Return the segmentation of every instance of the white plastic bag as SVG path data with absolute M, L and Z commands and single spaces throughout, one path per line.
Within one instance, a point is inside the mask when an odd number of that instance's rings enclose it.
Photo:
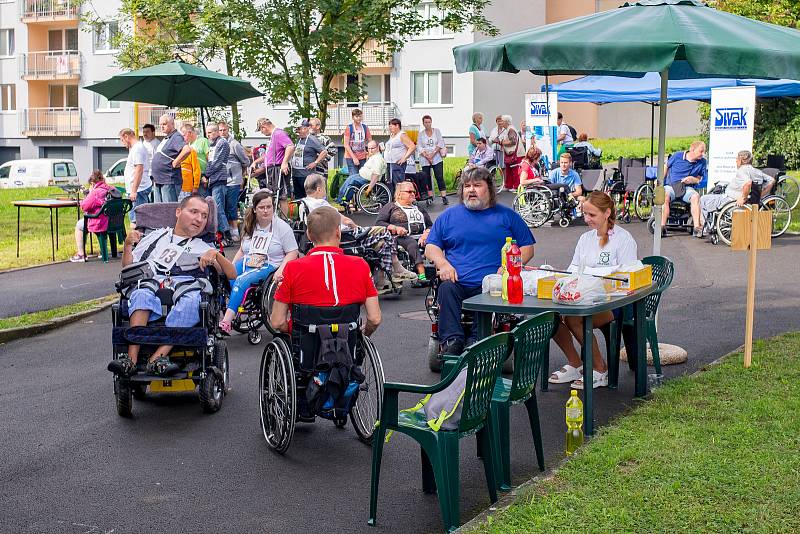
M 482 293 L 498 294 L 501 292 L 502 284 L 502 276 L 498 274 L 489 274 L 484 277 L 482 283 Z
M 552 275 L 552 272 L 539 270 L 527 271 L 529 270 L 524 270 L 521 274 L 523 282 L 523 291 L 524 295 L 537 296 L 538 280 Z
M 585 263 L 585 259 L 581 256 L 581 261 L 577 273 L 558 279 L 553 287 L 552 298 L 553 302 L 560 304 L 575 305 L 586 305 L 601 301 L 606 298 L 606 290 L 602 279 L 596 276 L 584 274 L 586 268 Z

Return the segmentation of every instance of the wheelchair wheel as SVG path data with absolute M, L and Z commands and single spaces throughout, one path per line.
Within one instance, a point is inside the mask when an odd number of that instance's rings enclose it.
M 350 412 L 350 418 L 354 428 L 360 440 L 366 443 L 371 443 L 376 422 L 380 420 L 383 396 L 384 374 L 380 357 L 374 345 L 368 337 L 363 336 L 361 341 L 364 354 L 364 359 L 362 363 L 362 371 L 365 376 L 364 382 L 360 385 L 358 396 Z
M 784 198 L 787 202 L 791 210 L 795 210 L 800 202 L 800 183 L 793 177 L 784 175 L 778 179 L 775 185 L 774 194 Z
M 259 381 L 260 405 L 260 415 L 262 431 L 269 447 L 281 454 L 285 453 L 291 442 L 295 426 L 297 411 L 297 406 L 295 374 L 291 350 L 286 341 L 281 337 L 276 337 L 266 347 L 262 356 Z
M 257 345 L 261 342 L 262 338 L 262 334 L 257 330 L 250 330 L 248 333 L 248 342 L 252 345 Z
M 227 394 L 230 389 L 230 376 L 228 351 L 225 340 L 216 340 L 213 359 L 213 365 L 222 372 L 222 376 L 223 394 Z
M 391 193 L 389 187 L 379 181 L 375 185 L 369 195 L 365 195 L 368 184 L 363 185 L 358 189 L 357 196 L 357 204 L 360 209 L 369 214 L 373 215 L 377 215 L 380 209 L 391 201 Z
M 727 245 L 731 244 L 732 225 L 733 213 L 738 210 L 744 210 L 749 208 L 737 206 L 735 202 L 730 202 L 722 207 L 717 213 L 716 218 L 715 232 L 718 239 Z
M 199 391 L 201 407 L 205 413 L 216 413 L 221 407 L 225 392 L 225 388 L 224 377 L 222 380 L 213 370 L 207 370 L 206 375 L 200 382 Z M 220 369 L 224 375 L 225 372 Z
M 642 221 L 646 221 L 650 218 L 654 201 L 654 191 L 653 186 L 647 183 L 644 183 L 637 188 L 634 195 L 634 211 L 637 217 Z
M 571 220 L 567 217 L 562 216 L 559 220 L 559 226 L 562 228 L 567 228 L 570 224 Z
M 652 216 L 647 221 L 647 226 L 648 230 L 651 235 L 654 235 L 655 231 L 655 220 Z
M 550 217 L 552 210 L 552 204 L 550 199 L 542 192 L 534 189 L 531 189 L 517 195 L 513 202 L 513 208 L 523 219 L 529 227 L 537 228 L 543 225 Z
M 278 332 L 270 325 L 270 318 L 274 301 L 275 294 L 279 286 L 273 281 L 274 273 L 272 273 L 267 279 L 262 282 L 262 288 L 261 293 L 262 297 L 260 305 L 262 322 L 271 335 L 275 336 Z M 254 343 L 251 341 L 252 344 L 257 344 L 261 341 L 259 336 L 259 340 Z
M 440 350 L 438 339 L 432 335 L 431 335 L 429 339 L 427 355 L 428 355 L 428 359 L 429 369 L 433 372 L 441 372 L 442 361 L 439 357 L 439 348 Z
M 492 180 L 495 187 L 495 191 L 498 191 L 504 184 L 504 177 L 498 166 L 494 166 L 489 169 Z
M 120 381 L 117 377 L 114 380 L 114 390 L 116 401 L 116 407 L 118 415 L 122 417 L 128 418 L 132 417 L 132 408 L 133 400 L 132 389 L 130 383 Z
M 147 396 L 146 395 L 147 385 L 143 384 L 139 385 L 133 385 L 131 386 L 133 398 L 138 401 L 142 401 L 146 400 Z
M 787 230 L 791 222 L 791 206 L 785 198 L 775 195 L 770 195 L 763 199 L 760 204 L 759 211 L 772 210 L 772 224 L 771 237 L 779 237 Z

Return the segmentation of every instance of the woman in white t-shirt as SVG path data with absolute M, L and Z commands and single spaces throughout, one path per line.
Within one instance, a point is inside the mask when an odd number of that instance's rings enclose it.
M 637 244 L 629 232 L 615 224 L 615 205 L 610 196 L 603 192 L 595 191 L 590 194 L 582 205 L 585 222 L 591 229 L 579 238 L 569 270 L 575 272 L 582 262 L 586 267 L 601 270 L 607 269 L 609 274 L 618 267 L 637 260 Z M 582 375 L 583 371 L 581 358 L 573 343 L 573 337 L 579 344 L 583 344 L 583 332 L 582 317 L 570 316 L 562 316 L 560 325 L 554 337 L 555 341 L 567 357 L 568 363 L 550 376 L 549 383 L 561 383 L 572 382 L 572 388 L 583 389 Z M 607 365 L 601 355 L 596 337 L 592 335 L 593 366 L 593 387 L 608 386 L 608 376 Z M 592 323 L 595 328 L 605 325 L 613 320 L 613 312 L 607 311 L 593 315 Z
M 281 281 L 284 265 L 299 256 L 298 247 L 292 228 L 279 217 L 274 216 L 273 192 L 266 190 L 259 190 L 253 197 L 252 205 L 245 214 L 240 247 L 233 260 L 238 275 L 233 284 L 231 294 L 225 314 L 219 326 L 222 331 L 229 334 L 231 330 L 231 324 L 244 298 L 244 294 L 249 287 L 262 281 L 275 271 L 274 280 Z

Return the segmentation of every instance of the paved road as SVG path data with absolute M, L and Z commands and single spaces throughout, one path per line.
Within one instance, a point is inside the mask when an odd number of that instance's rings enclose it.
M 441 526 L 436 497 L 421 494 L 418 449 L 405 436 L 395 436 L 385 450 L 377 529 L 366 527 L 371 449 L 358 441 L 350 426 L 340 431 L 327 422 L 298 426 L 292 446 L 285 456 L 274 455 L 266 448 L 258 422 L 257 374 L 262 347 L 250 347 L 242 335 L 230 340 L 233 389 L 219 414 L 202 415 L 195 395 L 162 396 L 134 405 L 135 418 L 129 421 L 115 416 L 111 378 L 104 368 L 110 357 L 110 314 L 105 311 L 82 322 L 45 335 L 0 346 L 0 372 L 5 384 L 0 390 L 0 532 L 28 533 L 257 532 L 321 531 L 328 532 L 434 532 Z M 663 251 L 677 262 L 675 283 L 662 302 L 660 339 L 688 348 L 690 363 L 664 369 L 668 377 L 692 372 L 742 343 L 746 255 L 684 236 L 665 239 Z M 398 299 L 382 299 L 385 323 L 374 336 L 390 381 L 433 383 L 439 376 L 427 371 L 425 360 L 429 322 L 399 317 L 406 312 L 423 310 L 423 291 L 411 290 Z M 776 240 L 772 250 L 759 255 L 760 268 L 756 336 L 763 337 L 800 328 L 797 310 L 800 286 L 796 284 L 799 237 Z M 475 442 L 465 439 L 461 449 L 462 522 L 489 505 L 481 465 L 475 457 Z M 546 462 L 551 467 L 563 457 L 563 406 L 568 394 L 564 385 L 540 395 Z M 515 484 L 535 473 L 532 442 L 523 409 L 512 411 L 512 471 Z M 537 230 L 537 256 L 555 265 L 565 265 L 583 228 L 546 228 Z M 619 391 L 596 390 L 596 420 L 600 426 L 639 402 L 632 399 L 633 377 L 623 365 Z M 630 224 L 644 254 L 650 250 L 650 241 L 643 224 Z M 553 350 L 552 368 L 562 365 L 557 348 Z

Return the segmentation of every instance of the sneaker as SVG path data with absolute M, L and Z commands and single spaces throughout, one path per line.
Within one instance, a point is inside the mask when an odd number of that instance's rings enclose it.
M 113 360 L 108 364 L 107 369 L 111 372 L 119 376 L 125 377 L 129 377 L 137 373 L 136 365 L 135 365 L 130 358 L 125 357 L 123 358 Z
M 392 285 L 389 281 L 385 281 L 382 285 L 378 286 L 377 284 L 376 287 L 378 295 L 383 295 L 389 293 L 393 290 L 393 286 Z
M 223 321 L 220 321 L 218 326 L 219 326 L 220 333 L 224 336 L 230 336 L 232 327 L 230 323 L 227 323 Z
M 703 228 L 695 227 L 693 231 L 693 236 L 697 238 L 703 238 L 705 237 L 704 233 Z
M 444 205 L 449 205 L 449 201 L 448 201 L 447 197 L 441 197 L 443 206 Z
M 574 367 L 566 363 L 561 369 L 556 371 L 549 377 L 548 382 L 555 384 L 566 383 L 578 380 L 582 377 L 583 367 Z
M 667 231 L 666 227 L 662 227 L 661 232 L 661 236 L 662 238 L 667 237 Z
M 176 364 L 171 362 L 168 357 L 162 356 L 153 361 L 148 362 L 147 367 L 147 373 L 159 376 L 171 376 L 179 371 L 179 366 Z
M 75 254 L 75 255 L 69 258 L 69 261 L 75 263 L 86 262 L 87 260 L 86 256 L 84 255 Z
M 502 186 L 500 186 L 497 190 L 497 192 L 498 194 L 503 192 L 506 189 Z
M 459 356 L 463 353 L 465 345 L 463 340 L 457 338 L 445 342 L 442 346 L 442 355 L 454 355 Z
M 406 280 L 411 281 L 418 280 L 418 275 L 410 271 L 404 269 L 401 271 L 392 273 L 392 282 L 397 283 L 401 283 Z
M 593 370 L 593 388 L 604 387 L 608 387 L 608 371 L 604 372 L 600 372 L 596 370 Z M 584 380 L 580 379 L 572 382 L 571 387 L 575 389 L 582 390 L 584 389 L 583 381 Z

